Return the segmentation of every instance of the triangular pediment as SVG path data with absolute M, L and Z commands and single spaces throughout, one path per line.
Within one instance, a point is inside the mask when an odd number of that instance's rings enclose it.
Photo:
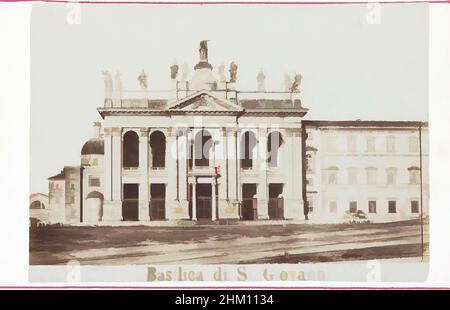
M 228 100 L 219 98 L 213 95 L 207 91 L 200 91 L 178 101 L 169 107 L 168 108 L 169 110 L 186 111 L 224 112 L 228 112 L 241 111 L 242 107 Z

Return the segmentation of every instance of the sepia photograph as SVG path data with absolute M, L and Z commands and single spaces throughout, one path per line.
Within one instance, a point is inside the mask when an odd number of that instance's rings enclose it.
M 399 290 L 450 290 L 448 203 L 450 100 L 450 7 L 448 1 L 313 2 L 233 1 L 206 2 L 98 1 L 30 1 L 8 4 L 0 2 L 0 125 L 5 127 L 0 161 L 4 163 L 0 187 L 4 207 L 0 219 L 0 288 L 11 279 L 26 287 L 172 290 L 172 295 L 160 295 L 174 305 L 286 305 L 291 293 L 280 290 Z

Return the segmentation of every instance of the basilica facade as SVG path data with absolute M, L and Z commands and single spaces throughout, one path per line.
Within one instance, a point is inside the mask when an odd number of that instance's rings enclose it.
M 229 69 L 229 77 L 225 77 L 224 68 L 220 68 L 217 77 L 208 59 L 207 42 L 201 41 L 199 61 L 192 77 L 179 77 L 177 65 L 172 65 L 170 73 L 172 89 L 163 94 L 151 91 L 144 70 L 139 76 L 140 91 L 128 92 L 122 90 L 120 78 L 116 76 L 114 84 L 110 72 L 105 72 L 105 99 L 98 111 L 103 121 L 94 124 L 94 136 L 81 148 L 81 166 L 66 167 L 58 174 L 49 178 L 49 223 L 78 224 L 147 223 L 176 220 L 190 220 L 199 222 L 283 220 L 341 220 L 350 211 L 354 213 L 360 209 L 369 216 L 373 213 L 366 210 L 366 200 L 389 195 L 402 196 L 402 203 L 410 198 L 419 203 L 418 197 L 422 194 L 420 208 L 422 217 L 427 196 L 423 191 L 424 177 L 406 191 L 398 190 L 400 185 L 379 183 L 362 186 L 347 182 L 337 189 L 327 173 L 356 158 L 356 151 L 351 154 L 328 151 L 318 137 L 325 136 L 333 129 L 340 133 L 331 136 L 338 137 L 341 132 L 351 132 L 350 136 L 373 136 L 373 132 L 382 132 L 390 136 L 400 133 L 416 136 L 426 124 L 416 123 L 402 126 L 400 122 L 388 125 L 360 123 L 356 126 L 343 123 L 332 126 L 323 122 L 304 121 L 308 110 L 301 102 L 299 89 L 302 75 L 296 75 L 284 91 L 269 91 L 265 89 L 263 72 L 258 74 L 256 91 L 241 91 L 236 89 L 237 65 L 233 62 Z M 379 154 L 386 152 L 381 148 L 372 152 L 359 154 L 362 169 L 401 164 L 405 154 L 389 153 L 380 160 Z M 427 152 L 408 153 L 410 161 L 405 169 L 417 171 L 427 167 Z M 406 212 L 397 217 L 385 217 L 383 208 L 378 206 L 379 219 L 397 220 L 419 216 L 415 201 L 412 215 Z M 362 193 L 358 198 L 359 204 L 346 207 L 347 202 L 360 188 L 367 189 L 367 198 Z M 339 201 L 341 207 L 334 210 L 334 201 Z M 420 144 L 427 139 L 427 134 L 422 134 Z M 367 208 L 374 212 L 373 202 Z

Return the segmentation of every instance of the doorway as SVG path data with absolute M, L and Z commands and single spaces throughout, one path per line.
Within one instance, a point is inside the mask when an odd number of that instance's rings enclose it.
M 158 184 L 150 184 L 150 193 L 151 197 L 150 202 L 150 219 L 153 220 L 165 220 L 166 216 L 165 215 L 165 207 L 166 185 L 162 183 Z
M 269 218 L 272 220 L 279 220 L 284 219 L 284 201 L 282 197 L 283 189 L 283 184 L 281 183 L 271 183 L 273 184 L 269 184 L 269 209 L 268 207 Z
M 257 199 L 253 197 L 256 195 L 256 184 L 254 183 L 250 183 L 246 184 L 242 184 L 242 196 L 241 215 L 243 220 L 256 220 L 257 218 Z
M 210 184 L 197 184 L 196 187 L 196 205 L 197 203 L 196 210 L 196 214 L 198 219 L 211 219 L 212 217 L 212 185 Z
M 122 213 L 123 221 L 138 221 L 139 217 L 138 207 L 139 201 L 139 184 L 123 184 L 123 192 Z

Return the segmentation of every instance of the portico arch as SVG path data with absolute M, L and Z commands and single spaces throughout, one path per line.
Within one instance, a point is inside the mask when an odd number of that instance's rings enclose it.
M 125 133 L 123 137 L 123 167 L 125 168 L 129 168 L 138 167 L 139 165 L 139 137 L 138 135 L 135 131 L 131 130 Z
M 241 139 L 241 168 L 245 169 L 249 169 L 253 167 L 253 155 L 254 149 L 257 143 L 256 136 L 253 131 L 247 131 L 242 134 Z
M 104 198 L 103 194 L 97 191 L 91 191 L 86 197 L 84 206 L 83 211 L 83 221 L 89 223 L 96 223 L 101 220 L 101 219 L 103 215 L 103 202 Z
M 279 158 L 280 148 L 283 143 L 283 139 L 281 133 L 277 131 L 274 131 L 269 134 L 267 146 L 268 146 L 268 161 L 269 167 L 278 167 L 279 163 Z
M 201 130 L 195 135 L 194 144 L 194 158 L 195 166 L 200 167 L 206 167 L 210 166 L 211 153 L 213 145 L 213 140 L 211 135 L 209 131 L 205 130 Z
M 165 161 L 166 155 L 166 138 L 163 132 L 162 132 L 158 130 L 151 133 L 150 137 L 151 159 L 151 165 L 152 169 L 164 168 L 166 165 Z

